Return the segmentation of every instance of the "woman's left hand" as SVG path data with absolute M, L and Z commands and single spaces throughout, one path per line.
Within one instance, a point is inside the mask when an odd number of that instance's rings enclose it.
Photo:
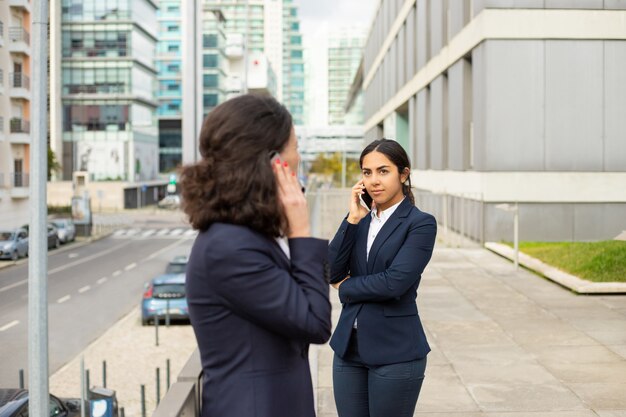
M 340 285 L 346 280 L 351 277 L 349 275 L 341 281 L 336 283 L 331 284 L 331 286 L 337 290 L 338 290 Z

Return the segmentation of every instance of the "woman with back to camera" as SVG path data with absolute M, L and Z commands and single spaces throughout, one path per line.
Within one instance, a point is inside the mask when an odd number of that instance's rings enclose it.
M 308 358 L 309 343 L 324 343 L 329 338 L 331 325 L 327 275 L 327 241 L 311 238 L 307 205 L 295 172 L 300 161 L 290 113 L 272 97 L 248 94 L 232 99 L 216 107 L 204 121 L 200 136 L 201 162 L 184 168 L 182 175 L 183 207 L 193 227 L 199 231 L 191 252 L 186 275 L 186 289 L 191 321 L 198 343 L 203 370 L 202 417 L 314 417 L 313 393 Z
M 430 350 L 417 311 L 416 298 L 422 272 L 431 258 L 436 236 L 436 222 L 433 216 L 419 210 L 415 205 L 410 183 L 410 164 L 407 154 L 396 141 L 381 139 L 371 143 L 362 152 L 360 162 L 363 178 L 351 189 L 350 210 L 329 246 L 329 258 L 332 285 L 338 290 L 343 309 L 330 343 L 335 353 L 333 368 L 334 395 L 339 417 L 409 417 L 413 415 L 425 373 L 427 354 Z M 364 207 L 359 201 L 371 201 L 371 210 Z

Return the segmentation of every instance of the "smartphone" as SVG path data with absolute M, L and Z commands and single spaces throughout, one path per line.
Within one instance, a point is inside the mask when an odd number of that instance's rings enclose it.
M 372 204 L 373 199 L 372 198 L 369 194 L 365 188 L 363 190 L 364 192 L 361 196 L 360 194 L 360 198 L 364 205 L 370 210 L 371 210 Z

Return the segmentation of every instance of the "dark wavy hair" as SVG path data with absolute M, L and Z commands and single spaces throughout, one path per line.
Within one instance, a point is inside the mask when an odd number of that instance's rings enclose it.
M 400 174 L 407 168 L 409 169 L 409 174 L 406 181 L 403 185 L 403 192 L 405 196 L 408 196 L 412 204 L 415 205 L 415 200 L 411 188 L 410 169 L 411 169 L 409 157 L 403 147 L 396 141 L 383 138 L 382 139 L 376 140 L 367 145 L 362 152 L 359 160 L 360 166 L 362 169 L 363 160 L 366 155 L 374 151 L 382 153 L 397 167 Z
M 194 229 L 205 231 L 215 222 L 220 222 L 247 226 L 267 236 L 276 237 L 287 231 L 288 226 L 283 208 L 278 200 L 277 184 L 270 163 L 270 152 L 283 150 L 288 143 L 293 125 L 291 116 L 286 108 L 270 96 L 251 94 L 246 94 L 227 101 L 213 109 L 204 120 L 199 139 L 199 148 L 202 159 L 197 163 L 183 167 L 181 174 L 182 207 Z

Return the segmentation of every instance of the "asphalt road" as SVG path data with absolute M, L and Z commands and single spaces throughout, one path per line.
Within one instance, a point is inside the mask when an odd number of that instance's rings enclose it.
M 49 362 L 51 374 L 73 358 L 123 316 L 140 303 L 145 282 L 163 272 L 168 261 L 175 255 L 187 255 L 195 238 L 187 225 L 162 221 L 135 222 L 128 231 L 120 231 L 111 236 L 83 246 L 70 246 L 60 251 L 52 251 L 48 256 L 49 346 Z M 24 369 L 28 378 L 28 303 L 28 262 L 0 270 L 0 387 L 18 387 L 20 369 Z M 112 355 L 123 355 L 125 352 L 112 352 Z

